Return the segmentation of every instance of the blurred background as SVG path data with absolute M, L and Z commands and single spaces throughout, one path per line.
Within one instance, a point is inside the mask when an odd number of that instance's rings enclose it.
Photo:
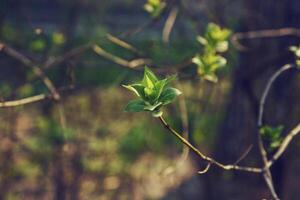
M 204 82 L 197 74 L 195 67 L 189 60 L 202 49 L 196 39 L 197 35 L 203 34 L 208 23 L 213 22 L 236 32 L 240 32 L 291 27 L 300 29 L 300 0 L 275 1 L 269 0 L 169 0 L 158 16 L 145 10 L 146 0 L 0 0 L 0 102 L 22 99 L 41 94 L 48 94 L 45 100 L 26 105 L 0 108 L 0 199 L 15 200 L 45 199 L 70 200 L 144 200 L 253 199 L 270 198 L 269 192 L 261 176 L 245 172 L 225 171 L 212 167 L 206 174 L 200 175 L 196 173 L 205 167 L 205 163 L 192 153 L 187 153 L 180 143 L 148 113 L 124 113 L 124 107 L 134 96 L 120 86 L 141 79 L 143 67 L 146 62 L 160 77 L 177 72 L 178 78 L 173 85 L 184 93 L 177 101 L 164 109 L 167 121 L 179 131 L 187 134 L 190 141 L 202 151 L 222 162 L 232 164 L 251 146 L 248 156 L 239 164 L 250 166 L 261 166 L 261 161 L 258 155 L 256 122 L 260 97 L 269 78 L 283 64 L 294 62 L 293 54 L 287 50 L 290 45 L 299 45 L 299 36 L 290 36 L 247 39 L 239 41 L 240 46 L 231 44 L 226 56 L 228 65 L 218 72 L 219 83 Z M 300 111 L 299 76 L 295 70 L 291 70 L 276 81 L 267 100 L 264 119 L 265 123 L 273 126 L 284 125 L 284 135 L 299 122 Z M 276 189 L 283 199 L 299 199 L 300 160 L 299 156 L 300 142 L 296 139 L 272 169 Z M 61 97 L 59 101 L 54 100 L 52 95 L 58 92 Z

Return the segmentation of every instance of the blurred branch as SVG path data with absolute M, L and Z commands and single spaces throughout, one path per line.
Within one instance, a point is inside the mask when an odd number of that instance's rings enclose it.
M 91 48 L 91 46 L 90 44 L 86 44 L 70 50 L 63 55 L 56 58 L 49 58 L 42 66 L 43 69 L 47 69 L 55 65 L 57 65 L 70 59 L 83 53 Z
M 0 102 L 0 108 L 10 107 L 14 107 L 28 104 L 33 103 L 47 99 L 52 99 L 54 98 L 53 95 L 49 94 L 38 94 L 40 95 L 35 95 L 33 96 L 20 99 L 16 100 L 6 101 Z M 65 91 L 69 89 L 73 89 L 73 86 L 68 86 L 66 87 L 60 88 L 59 91 Z
M 124 59 L 114 55 L 106 51 L 98 45 L 97 46 L 96 44 L 92 46 L 93 51 L 97 54 L 107 59 L 112 61 L 113 62 L 122 66 L 124 66 L 130 68 L 135 68 L 144 65 L 150 64 L 150 60 L 148 59 L 141 58 L 128 61 Z
M 131 51 L 137 54 L 137 55 L 141 55 L 141 53 L 134 47 L 130 44 L 110 34 L 107 34 L 107 37 L 109 41 L 123 48 Z
M 179 96 L 179 108 L 181 116 L 182 125 L 183 129 L 183 134 L 182 134 L 184 138 L 188 141 L 189 139 L 189 125 L 188 112 L 185 97 L 183 94 Z M 189 152 L 189 148 L 186 146 L 184 146 L 182 154 L 181 159 L 182 162 L 186 160 L 188 156 Z M 182 91 L 182 86 L 180 82 L 176 80 L 176 87 L 180 90 Z
M 17 100 L 10 101 L 0 102 L 0 108 L 7 107 L 14 107 L 23 105 L 27 104 L 32 103 L 46 99 L 46 98 L 50 96 L 48 96 L 44 94 L 41 94 L 37 95 L 21 99 Z
M 46 75 L 41 68 L 40 68 L 30 59 L 18 51 L 7 45 L 1 42 L 0 43 L 0 51 L 2 51 L 8 55 L 22 63 L 23 65 L 32 69 L 35 74 L 36 75 L 43 81 L 45 85 L 49 90 L 53 96 L 53 97 L 55 100 L 59 100 L 60 98 L 60 96 L 51 80 Z
M 234 165 L 236 165 L 244 159 L 249 153 L 252 149 L 253 145 L 251 144 L 240 157 L 240 158 L 237 159 L 235 163 L 234 161 Z
M 148 27 L 156 23 L 161 18 L 160 16 L 162 16 L 162 12 L 159 16 L 155 17 L 150 19 L 150 20 L 143 24 L 138 26 L 137 27 L 124 32 L 121 35 L 120 33 L 120 37 L 129 37 L 138 33 L 142 31 Z
M 244 46 L 238 41 L 246 39 L 266 38 L 276 37 L 291 36 L 300 37 L 300 29 L 294 28 L 282 28 L 280 29 L 273 29 L 261 30 L 245 32 L 236 33 L 232 35 L 231 40 L 232 44 L 239 50 L 247 50 L 247 47 Z
M 178 13 L 178 9 L 177 7 L 173 7 L 165 23 L 162 34 L 162 39 L 164 43 L 169 43 L 169 40 L 171 32 L 176 20 Z

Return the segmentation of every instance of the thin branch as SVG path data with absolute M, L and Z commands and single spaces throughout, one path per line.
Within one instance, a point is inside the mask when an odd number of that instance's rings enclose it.
M 142 31 L 148 27 L 156 23 L 160 19 L 162 15 L 161 16 L 162 12 L 160 15 L 154 18 L 151 18 L 150 20 L 143 24 L 136 27 L 136 28 L 126 31 L 121 34 L 120 33 L 120 37 L 129 37 L 134 35 Z
M 203 170 L 199 171 L 198 170 L 198 174 L 206 174 L 204 173 L 208 172 L 209 168 L 210 170 L 211 162 L 209 162 L 205 168 Z
M 266 183 L 274 199 L 279 199 L 274 187 L 272 176 L 272 175 L 269 168 L 266 168 L 266 167 L 268 164 L 268 160 L 266 151 L 263 145 L 263 142 L 260 133 L 258 133 L 258 141 L 259 151 L 261 155 L 263 162 L 264 167 L 263 176 Z
M 189 136 L 189 119 L 187 107 L 185 97 L 184 95 L 180 95 L 179 98 L 179 108 L 181 116 L 182 125 L 183 129 L 183 134 L 182 134 L 185 139 L 188 140 Z M 182 162 L 186 160 L 188 156 L 189 152 L 189 149 L 186 145 L 185 147 L 184 145 L 182 154 L 181 159 Z M 177 80 L 176 79 L 176 84 L 177 88 L 182 91 L 182 87 L 181 83 Z
M 92 48 L 95 53 L 107 59 L 112 61 L 113 62 L 122 66 L 124 66 L 130 68 L 136 68 L 140 66 L 150 64 L 150 60 L 148 59 L 143 59 L 143 58 L 131 60 L 132 61 L 128 61 L 124 59 L 114 55 L 106 51 L 98 45 L 93 45 L 93 47 Z
M 219 162 L 210 157 L 206 156 L 190 143 L 175 130 L 166 122 L 162 116 L 159 117 L 160 122 L 164 125 L 164 127 L 168 130 L 175 136 L 185 145 L 187 146 L 201 158 L 206 161 L 215 165 L 225 170 L 234 170 L 245 171 L 255 173 L 261 173 L 263 170 L 260 168 L 252 167 L 248 167 L 233 165 L 226 165 Z
M 18 51 L 9 46 L 5 44 L 0 42 L 0 50 L 2 51 L 8 55 L 22 63 L 23 65 L 32 69 L 35 74 L 36 75 L 43 81 L 45 85 L 49 90 L 53 96 L 53 97 L 55 100 L 59 100 L 60 98 L 60 96 L 51 80 L 46 75 L 41 68 L 40 68 L 30 59 Z
M 262 139 L 261 135 L 258 131 L 258 144 L 260 153 L 263 161 L 264 169 L 263 176 L 270 191 L 274 199 L 279 199 L 278 195 L 276 193 L 273 182 L 268 159 L 266 150 L 265 150 Z M 289 69 L 291 69 L 295 65 L 287 64 L 283 66 L 272 75 L 267 84 L 260 101 L 259 114 L 257 123 L 258 129 L 263 125 L 263 121 L 264 107 L 266 100 L 268 94 L 275 80 L 284 72 Z
M 278 149 L 274 155 L 272 157 L 268 163 L 267 168 L 268 166 L 268 168 L 272 166 L 275 161 L 279 159 L 278 158 L 282 155 L 289 145 L 292 140 L 296 135 L 300 133 L 300 122 L 295 128 L 290 131 L 290 132 L 284 139 L 280 145 Z
M 72 49 L 61 56 L 55 58 L 51 58 L 51 57 L 43 64 L 41 68 L 46 69 L 50 68 L 55 65 L 57 65 L 65 61 L 70 59 L 83 53 L 91 48 L 91 45 L 89 44 L 85 44 L 87 45 L 83 45 L 76 48 Z
M 178 11 L 179 11 L 177 7 L 173 7 L 165 23 L 165 25 L 163 29 L 162 35 L 162 39 L 164 43 L 169 43 L 169 40 L 172 29 L 175 23 L 176 19 L 178 15 Z
M 0 102 L 0 108 L 9 107 L 14 107 L 23 105 L 32 103 L 43 100 L 49 97 L 50 96 L 48 96 L 44 94 L 39 94 L 41 95 L 37 95 L 21 99 L 17 100 L 10 101 Z
M 47 99 L 53 99 L 53 95 L 49 94 L 38 94 L 40 95 L 35 95 L 33 96 L 20 99 L 16 100 L 6 101 L 0 102 L 0 108 L 2 108 L 15 107 L 24 105 L 28 104 L 33 103 Z M 59 91 L 62 92 L 71 89 L 73 89 L 73 86 L 68 86 L 66 87 L 60 88 Z
M 235 163 L 234 161 L 234 165 L 236 165 L 244 159 L 249 153 L 252 149 L 253 145 L 251 144 L 240 157 L 240 158 L 237 159 Z
M 131 51 L 139 55 L 141 55 L 141 53 L 134 47 L 130 44 L 110 34 L 107 34 L 107 39 L 114 44 L 115 44 L 123 48 Z
M 265 105 L 266 99 L 271 87 L 276 79 L 284 72 L 296 66 L 292 65 L 293 64 L 287 64 L 285 65 L 284 65 L 278 70 L 272 76 L 269 80 L 264 91 L 260 101 L 259 113 L 257 125 L 259 127 L 261 127 L 263 123 L 264 105 Z
M 240 50 L 245 50 L 248 49 L 241 44 L 240 44 L 239 40 L 247 39 L 264 38 L 280 37 L 287 36 L 291 36 L 300 37 L 300 29 L 294 28 L 282 28 L 280 29 L 270 29 L 253 31 L 236 33 L 232 35 L 231 40 L 235 47 L 239 49 Z

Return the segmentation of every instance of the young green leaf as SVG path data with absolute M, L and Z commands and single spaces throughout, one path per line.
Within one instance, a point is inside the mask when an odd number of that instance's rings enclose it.
M 142 97 L 144 97 L 145 93 L 144 95 L 144 86 L 140 84 L 134 84 L 130 85 L 121 85 L 124 87 L 129 90 L 134 92 L 137 96 Z
M 138 100 L 133 100 L 128 103 L 125 108 L 125 111 L 128 112 L 139 112 L 144 111 L 144 107 L 146 106 L 144 101 L 140 99 L 136 99 Z
M 171 103 L 178 95 L 182 94 L 182 92 L 175 88 L 170 88 L 172 87 L 168 88 L 165 90 L 163 92 L 159 100 L 159 101 L 163 103 L 163 105 L 165 105 Z
M 142 83 L 146 85 L 143 86 L 145 86 L 149 83 L 147 82 L 152 82 L 149 84 L 153 83 L 152 84 L 158 81 L 158 79 L 154 73 L 146 66 L 145 65 L 144 75 Z
M 152 115 L 157 117 L 161 115 L 162 113 L 160 109 L 162 106 L 171 103 L 177 96 L 182 93 L 177 89 L 169 87 L 168 86 L 171 81 L 174 80 L 175 76 L 170 76 L 164 79 L 159 80 L 153 72 L 147 67 L 145 68 L 143 79 L 141 83 L 137 83 L 129 85 L 122 85 L 127 89 L 135 93 L 139 98 L 139 99 L 131 101 L 126 105 L 125 111 L 132 112 L 136 112 L 147 111 L 152 113 Z

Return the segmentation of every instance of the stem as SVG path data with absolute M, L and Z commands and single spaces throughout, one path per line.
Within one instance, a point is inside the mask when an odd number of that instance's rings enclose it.
M 201 158 L 209 163 L 213 164 L 225 170 L 234 170 L 245 171 L 255 173 L 262 173 L 263 170 L 261 168 L 251 167 L 247 167 L 235 165 L 226 165 L 221 163 L 217 161 L 212 158 L 205 155 L 201 152 L 183 137 L 166 122 L 162 116 L 159 117 L 160 122 L 164 125 L 164 127 L 172 133 L 178 139 L 185 145 L 198 155 Z

